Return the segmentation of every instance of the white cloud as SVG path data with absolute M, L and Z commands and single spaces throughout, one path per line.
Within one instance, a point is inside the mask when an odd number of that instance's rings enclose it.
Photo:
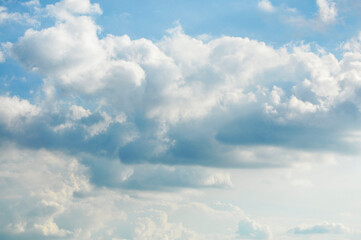
M 333 54 L 320 51 L 315 53 L 306 45 L 275 49 L 261 42 L 244 38 L 220 37 L 206 43 L 186 35 L 179 26 L 157 44 L 145 39 L 132 40 L 127 36 L 120 37 L 111 35 L 101 38 L 97 35 L 97 25 L 88 16 L 79 16 L 68 19 L 49 28 L 38 31 L 30 30 L 11 47 L 11 55 L 29 69 L 37 71 L 44 76 L 44 92 L 51 88 L 47 101 L 62 105 L 56 100 L 63 92 L 69 95 L 78 94 L 90 106 L 96 106 L 91 109 L 81 111 L 83 118 L 89 117 L 90 112 L 100 115 L 103 120 L 86 125 L 75 125 L 73 117 L 53 127 L 56 131 L 64 129 L 73 130 L 85 128 L 91 138 L 106 133 L 112 124 L 127 122 L 129 141 L 137 145 L 151 150 L 143 150 L 146 159 L 156 158 L 181 145 L 177 137 L 171 138 L 167 135 L 181 124 L 186 124 L 190 121 L 205 121 L 216 117 L 216 131 L 233 119 L 239 118 L 231 109 L 239 109 L 245 111 L 256 106 L 275 124 L 286 124 L 330 111 L 333 107 L 353 97 L 350 93 L 357 82 L 356 77 L 345 77 L 357 74 L 356 65 L 346 65 L 346 59 L 350 61 L 350 53 L 343 60 L 338 61 Z M 154 126 L 152 130 L 139 132 L 130 119 L 140 118 Z M 221 147 L 224 155 L 231 156 L 234 149 Z M 283 83 L 293 84 L 292 88 L 284 88 Z M 218 115 L 223 111 L 227 111 L 222 117 Z M 138 144 L 137 139 L 144 142 Z M 273 88 L 262 87 L 268 85 Z M 148 137 L 152 139 L 147 142 Z
M 121 36 L 107 35 L 101 38 L 98 34 L 99 28 L 89 14 L 96 8 L 88 1 L 73 2 L 63 1 L 46 8 L 65 8 L 69 15 L 56 22 L 54 26 L 40 30 L 29 30 L 13 44 L 8 44 L 10 55 L 29 70 L 36 71 L 43 77 L 43 88 L 46 98 L 40 100 L 46 114 L 55 117 L 43 119 L 55 135 L 50 138 L 62 141 L 71 133 L 79 133 L 81 149 L 91 142 L 90 150 L 107 154 L 119 153 L 120 160 L 126 163 L 163 162 L 171 164 L 227 165 L 233 163 L 250 166 L 270 166 L 271 162 L 258 154 L 244 154 L 244 148 L 240 152 L 237 145 L 272 145 L 277 148 L 295 147 L 303 150 L 312 148 L 311 139 L 320 138 L 316 150 L 341 149 L 345 143 L 339 136 L 347 125 L 340 125 L 325 116 L 332 114 L 339 116 L 336 109 L 344 104 L 350 103 L 355 114 L 361 107 L 356 90 L 361 87 L 360 80 L 357 38 L 344 45 L 349 49 L 340 60 L 318 47 L 313 48 L 309 45 L 289 45 L 277 49 L 258 41 L 245 38 L 224 36 L 205 42 L 185 34 L 179 25 L 157 43 L 145 39 L 131 40 L 128 35 Z M 93 144 L 105 136 L 110 138 L 107 146 Z M 74 11 L 67 9 L 73 4 L 78 4 Z M 287 131 L 300 134 L 291 138 Z M 75 104 L 77 109 L 64 110 Z M 279 160 L 275 164 L 290 164 Z M 322 121 L 326 123 L 324 128 L 318 124 Z M 81 100 L 75 102 L 74 95 Z M 44 135 L 37 139 L 47 139 Z
M 53 236 L 59 239 L 88 239 L 102 236 L 106 238 L 122 237 L 122 231 L 116 232 L 116 228 L 125 228 L 127 216 L 122 209 L 130 201 L 127 195 L 107 190 L 96 189 L 90 184 L 86 167 L 79 163 L 76 158 L 56 152 L 52 152 L 44 150 L 32 150 L 19 148 L 11 144 L 5 146 L 1 146 L 0 161 L 0 183 L 2 190 L 0 201 L 0 207 L 3 217 L 0 226 L 0 235 L 5 238 L 20 237 L 42 239 L 48 239 Z
M 15 96 L 11 97 L 5 96 L 0 96 L 0 123 L 4 124 L 11 128 L 18 127 L 25 123 L 27 119 L 29 119 L 39 114 L 40 112 L 40 108 L 34 105 L 33 105 L 26 100 L 24 99 L 19 99 L 19 98 Z
M 50 15 L 63 20 L 71 18 L 75 14 L 100 14 L 103 12 L 100 8 L 99 4 L 95 3 L 95 4 L 90 3 L 90 0 L 63 0 L 54 4 L 50 4 L 46 6 L 46 10 Z
M 351 39 L 342 46 L 344 50 L 348 51 L 349 52 L 361 52 L 361 31 L 356 38 Z
M 30 7 L 35 6 L 35 7 L 40 6 L 40 4 L 39 0 L 32 0 L 28 1 L 20 4 Z
M 227 171 L 203 166 L 253 168 L 300 166 L 333 161 L 338 156 L 335 152 L 359 145 L 357 141 L 343 141 L 346 133 L 357 140 L 353 127 L 359 122 L 361 77 L 360 38 L 355 38 L 344 45 L 346 53 L 338 59 L 331 53 L 305 45 L 276 48 L 259 41 L 244 38 L 224 36 L 205 41 L 188 36 L 179 26 L 158 42 L 142 39 L 132 40 L 129 36 L 99 35 L 100 28 L 89 15 L 101 13 L 99 6 L 88 1 L 69 1 L 46 6 L 47 11 L 56 18 L 54 26 L 42 29 L 30 29 L 13 44 L 7 44 L 11 56 L 29 70 L 38 72 L 43 78 L 43 92 L 35 97 L 37 105 L 31 104 L 28 100 L 6 96 L 0 96 L 0 114 L 1 132 L 0 161 L 1 211 L 6 217 L 0 224 L 0 236 L 21 237 L 32 236 L 37 239 L 167 239 L 273 239 L 270 227 L 244 215 L 239 207 L 228 204 L 211 204 L 211 196 L 226 199 L 237 191 L 229 191 L 223 196 L 220 191 L 238 184 Z M 349 232 L 342 224 L 327 224 L 294 227 L 293 232 L 325 231 L 329 233 Z M 318 188 L 317 184 L 300 176 L 288 179 L 287 185 L 292 185 L 303 191 Z M 3 144 L 8 138 L 22 146 Z M 14 129 L 20 125 L 24 127 L 18 131 Z
M 243 89 L 248 87 L 254 76 L 268 69 L 286 64 L 287 58 L 283 49 L 278 51 L 268 47 L 263 43 L 247 39 L 227 37 L 215 39 L 207 44 L 187 36 L 177 27 L 170 37 L 167 37 L 159 43 L 160 47 L 168 55 L 174 59 L 181 71 L 181 80 L 170 86 L 163 91 L 165 99 L 168 99 L 163 105 L 155 107 L 148 112 L 148 116 L 152 118 L 158 118 L 166 120 L 172 123 L 205 117 L 212 109 L 221 103 L 225 105 L 245 101 L 253 101 L 253 95 L 248 95 L 243 92 Z M 252 64 L 257 61 L 262 61 L 261 67 Z M 209 71 L 209 76 L 203 75 L 205 71 Z M 264 58 L 257 58 L 260 54 Z M 196 52 L 195 49 L 201 49 Z M 253 84 L 257 84 L 256 80 Z
M 103 121 L 100 121 L 88 127 L 88 129 L 87 129 L 91 137 L 92 136 L 97 135 L 107 130 L 110 124 L 113 122 L 112 119 L 107 113 L 103 112 L 101 113 L 100 113 L 103 119 Z
M 59 23 L 54 27 L 39 31 L 31 30 L 27 30 L 25 34 L 17 43 L 13 45 L 11 52 L 15 58 L 21 58 L 21 62 L 27 69 L 39 72 L 48 78 L 46 85 L 51 84 L 59 85 L 65 89 L 72 89 L 86 93 L 91 93 L 109 86 L 109 84 L 120 84 L 132 83 L 136 86 L 140 86 L 145 76 L 144 72 L 137 63 L 130 61 L 112 59 L 112 55 L 109 55 L 106 49 L 105 42 L 98 39 L 97 32 L 98 28 L 90 18 L 86 16 L 68 19 L 63 23 Z
M 349 228 L 339 223 L 321 223 L 323 224 L 309 225 L 302 225 L 292 229 L 289 231 L 295 234 L 339 234 L 352 233 L 353 231 Z
M 296 9 L 292 9 L 286 8 L 287 13 L 283 16 L 287 23 L 290 23 L 295 26 L 301 29 L 304 29 L 317 31 L 324 32 L 328 25 L 336 23 L 337 21 L 338 12 L 335 1 L 331 0 L 316 0 L 317 5 L 319 10 L 318 11 L 314 18 L 309 18 L 304 15 Z M 344 3 L 347 5 L 353 5 L 348 3 Z
M 269 0 L 262 0 L 258 2 L 258 8 L 259 8 L 264 11 L 268 12 L 272 12 L 275 11 L 275 8 Z
M 32 25 L 37 25 L 40 23 L 35 19 L 28 15 L 30 14 L 24 13 L 24 14 L 16 12 L 10 13 L 8 12 L 6 7 L 2 6 L 0 6 L 0 24 L 2 24 L 6 22 L 14 22 L 27 24 Z
M 290 109 L 301 113 L 301 114 L 308 113 L 312 113 L 317 111 L 317 106 L 316 106 L 309 102 L 305 102 L 298 99 L 294 96 L 295 95 L 291 96 L 289 104 Z
M 2 6 L 0 6 L 0 24 L 6 21 L 12 20 L 15 21 L 19 21 L 21 18 L 21 14 L 19 13 L 9 13 L 7 12 L 7 8 L 6 8 Z
M 74 159 L 70 158 L 65 159 L 61 154 L 54 154 L 44 150 L 37 151 L 21 150 L 11 145 L 1 146 L 2 150 L 5 146 L 8 151 L 1 151 L 1 168 L 0 175 L 3 192 L 0 207 L 7 220 L 0 225 L 1 232 L 18 233 L 29 233 L 39 231 L 46 236 L 65 236 L 71 232 L 61 229 L 54 221 L 55 217 L 65 211 L 71 201 L 73 193 L 87 187 L 86 179 L 81 175 L 84 170 Z M 16 204 L 16 211 L 13 211 L 14 204 Z M 34 214 L 30 213 L 34 210 Z
M 0 63 L 5 62 L 5 58 L 3 53 L 4 52 L 0 51 Z
M 67 231 L 59 228 L 57 225 L 53 220 L 49 219 L 48 221 L 42 224 L 34 224 L 34 229 L 39 230 L 45 236 L 56 236 L 65 237 L 66 235 L 72 233 L 69 231 Z
M 249 218 L 245 218 L 241 220 L 240 221 L 238 225 L 238 234 L 239 234 L 241 238 L 250 239 L 254 239 L 267 240 L 272 239 L 272 233 L 269 227 L 265 225 L 260 224 L 253 220 Z
M 336 3 L 335 3 L 331 0 L 317 0 L 317 4 L 319 8 L 319 17 L 322 22 L 327 23 L 331 23 L 336 21 L 337 13 Z
M 189 240 L 193 239 L 200 239 L 200 236 L 197 236 L 198 234 L 183 227 L 182 223 L 168 223 L 168 217 L 166 213 L 161 211 L 152 211 L 150 216 L 138 218 L 136 226 L 134 230 L 135 234 L 134 236 L 134 240 L 138 240 L 169 239 Z
M 164 37 L 161 42 L 158 43 L 158 45 L 163 52 L 172 58 L 179 67 L 182 73 L 182 77 L 187 77 L 208 63 L 208 59 L 211 52 L 210 48 L 200 40 L 192 38 L 184 33 L 182 27 L 179 25 L 174 28 L 167 31 L 171 35 Z
M 74 120 L 79 120 L 87 117 L 92 114 L 91 113 L 90 110 L 86 109 L 83 108 L 83 107 L 75 105 L 71 105 L 73 106 L 70 106 L 71 118 Z
M 115 124 L 124 124 L 127 118 L 124 113 L 120 113 L 114 116 L 111 116 L 105 112 L 99 111 L 93 113 L 88 109 L 84 109 L 83 107 L 75 105 L 71 105 L 67 113 L 65 113 L 65 121 L 62 123 L 53 127 L 54 132 L 58 132 L 75 129 L 85 129 L 88 134 L 86 138 L 95 136 L 106 132 L 110 125 Z M 86 124 L 81 121 L 83 119 L 87 119 L 92 116 L 99 118 L 95 121 L 90 121 Z
M 89 169 L 79 162 L 77 158 L 58 152 L 53 152 L 45 150 L 32 150 L 19 147 L 13 144 L 5 143 L 0 148 L 0 184 L 2 191 L 0 198 L 0 209 L 3 217 L 0 226 L 0 236 L 7 238 L 26 238 L 47 239 L 51 238 L 64 239 L 91 239 L 95 238 L 134 239 L 234 239 L 236 229 L 227 227 L 237 225 L 237 221 L 245 214 L 237 207 L 225 207 L 219 206 L 211 207 L 203 203 L 195 202 L 195 197 L 201 193 L 175 191 L 159 193 L 150 191 L 118 191 L 102 187 L 98 188 L 91 184 L 89 177 Z M 209 226 L 215 226 L 211 230 Z

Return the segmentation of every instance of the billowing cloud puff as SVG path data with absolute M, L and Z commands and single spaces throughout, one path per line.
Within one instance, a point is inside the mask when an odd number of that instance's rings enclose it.
M 280 159 L 272 161 L 251 150 L 256 148 L 267 153 L 271 146 L 276 149 L 289 148 L 300 150 L 347 152 L 356 152 L 356 145 L 348 140 L 360 117 L 358 89 L 360 88 L 358 39 L 356 38 L 345 44 L 343 57 L 339 60 L 333 54 L 309 45 L 289 45 L 276 49 L 259 41 L 236 37 L 220 37 L 207 42 L 186 35 L 179 26 L 169 31 L 168 35 L 156 43 L 146 39 L 131 40 L 127 35 L 121 36 L 107 35 L 101 39 L 98 34 L 99 28 L 88 14 L 97 11 L 97 6 L 86 1 L 63 1 L 53 5 L 48 5 L 46 9 L 61 8 L 70 15 L 65 18 L 55 16 L 57 20 L 54 26 L 40 30 L 29 30 L 16 42 L 9 46 L 9 54 L 28 70 L 35 71 L 43 77 L 43 90 L 45 97 L 40 98 L 41 112 L 36 120 L 28 122 L 28 129 L 38 129 L 37 133 L 25 136 L 9 131 L 10 138 L 28 146 L 47 147 L 62 149 L 75 153 L 87 152 L 95 155 L 117 157 L 125 164 L 153 163 L 189 165 L 255 167 L 275 167 L 293 163 Z
M 83 16 L 69 19 L 64 23 L 59 23 L 55 26 L 41 31 L 28 30 L 22 38 L 12 48 L 13 56 L 20 60 L 27 69 L 37 71 L 47 77 L 46 84 L 53 86 L 53 82 L 58 86 L 67 89 L 74 89 L 81 92 L 90 93 L 108 86 L 107 82 L 113 82 L 113 84 L 132 83 L 138 87 L 144 78 L 144 72 L 136 63 L 122 60 L 113 61 L 103 47 L 103 43 L 97 38 L 97 27 L 89 17 Z M 27 47 L 32 46 L 32 48 Z
M 357 88 L 359 89 L 357 48 L 353 47 L 351 51 L 346 51 L 341 61 L 331 54 L 320 50 L 315 54 L 308 45 L 283 47 L 276 49 L 260 42 L 246 38 L 222 37 L 206 43 L 185 34 L 179 26 L 173 30 L 157 44 L 145 39 L 132 40 L 127 36 L 108 35 L 100 39 L 97 33 L 99 28 L 89 16 L 72 16 L 58 22 L 52 27 L 41 30 L 28 30 L 10 49 L 11 56 L 28 69 L 40 73 L 44 78 L 43 89 L 47 97 L 43 101 L 43 115 L 53 115 L 57 121 L 49 122 L 50 119 L 40 118 L 39 121 L 45 121 L 39 136 L 31 136 L 41 140 L 50 138 L 57 142 L 61 142 L 71 135 L 79 136 L 77 145 L 70 148 L 74 151 L 83 151 L 92 142 L 98 145 L 95 149 L 113 155 L 117 152 L 121 161 L 128 164 L 135 163 L 194 164 L 217 166 L 252 165 L 249 159 L 236 157 L 235 153 L 243 146 L 271 146 L 305 149 L 344 151 L 355 151 L 354 146 L 338 137 L 345 135 L 349 127 L 355 125 L 359 117 Z M 275 162 L 264 163 L 265 159 L 257 159 L 253 166 L 277 166 L 285 163 Z M 84 105 L 79 107 L 76 102 L 71 100 L 75 96 L 81 98 Z M 58 101 L 62 93 L 69 97 L 69 102 Z M 99 138 L 107 138 L 107 146 L 102 145 Z M 352 45 L 357 46 L 359 40 L 353 40 Z M 85 14 L 90 11 L 84 4 Z M 339 124 L 340 120 L 349 124 Z M 22 141 L 37 142 L 30 139 Z M 345 47 L 351 49 L 351 43 Z M 116 132 L 120 137 L 113 136 Z M 60 147 L 65 144 L 56 144 Z

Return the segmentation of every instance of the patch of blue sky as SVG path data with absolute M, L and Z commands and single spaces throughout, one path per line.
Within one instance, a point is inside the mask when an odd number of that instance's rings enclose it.
M 0 64 L 0 95 L 7 95 L 16 96 L 33 101 L 36 94 L 42 84 L 42 80 L 40 76 L 36 73 L 27 71 L 13 60 L 8 58 L 6 62 Z
M 315 29 L 309 21 L 317 18 L 319 8 L 315 1 L 271 1 L 276 11 L 270 12 L 261 11 L 258 7 L 258 1 L 235 1 L 231 0 L 225 1 L 214 0 L 210 1 L 167 1 L 163 0 L 149 1 L 133 1 L 125 0 L 117 4 L 110 0 L 105 0 L 100 3 L 104 13 L 96 22 L 102 26 L 104 36 L 109 33 L 118 35 L 127 34 L 134 39 L 143 37 L 156 41 L 163 37 L 167 29 L 172 28 L 177 23 L 181 24 L 185 32 L 192 36 L 207 34 L 217 37 L 223 35 L 245 37 L 262 41 L 277 47 L 295 41 L 316 42 L 327 49 L 333 50 L 338 47 L 340 43 L 356 35 L 361 23 L 357 15 L 357 9 L 360 10 L 359 5 L 351 1 L 337 2 L 336 6 L 340 7 L 338 19 L 335 23 Z M 356 7 L 349 6 L 356 5 Z
M 274 0 L 270 2 L 276 11 L 270 12 L 261 11 L 258 7 L 258 1 L 233 0 L 221 1 L 217 0 L 205 1 L 178 1 L 174 0 L 136 1 L 125 0 L 121 1 L 105 0 L 99 3 L 103 13 L 95 18 L 102 29 L 101 35 L 111 34 L 118 35 L 128 34 L 132 39 L 145 38 L 157 41 L 165 35 L 167 30 L 179 23 L 187 34 L 195 37 L 201 35 L 207 34 L 214 37 L 218 37 L 223 35 L 239 37 L 246 37 L 265 42 L 276 47 L 282 46 L 290 42 L 315 42 L 330 51 L 338 48 L 341 43 L 356 35 L 361 25 L 361 21 L 358 15 L 361 5 L 353 0 L 336 2 L 338 14 L 336 23 L 323 26 L 315 29 L 309 21 L 317 18 L 318 8 L 316 1 L 297 1 L 293 0 L 285 1 Z M 14 42 L 28 27 L 37 28 L 37 26 L 30 26 L 26 24 L 13 23 L 0 26 L 0 42 L 9 41 Z M 4 1 L 0 3 L 7 8 L 9 12 L 16 12 L 32 14 L 35 10 L 22 4 L 27 1 Z M 39 20 L 42 28 L 53 24 L 53 20 L 42 16 Z M 42 7 L 55 1 L 39 1 Z

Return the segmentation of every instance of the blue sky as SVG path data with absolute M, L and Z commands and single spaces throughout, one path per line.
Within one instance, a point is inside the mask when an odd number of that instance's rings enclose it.
M 0 184 L 2 191 L 0 198 L 0 239 L 221 239 L 308 240 L 360 239 L 360 188 L 361 96 L 361 19 L 359 15 L 361 4 L 356 0 L 339 0 L 179 1 L 92 1 L 86 0 L 32 1 L 2 0 L 0 4 Z

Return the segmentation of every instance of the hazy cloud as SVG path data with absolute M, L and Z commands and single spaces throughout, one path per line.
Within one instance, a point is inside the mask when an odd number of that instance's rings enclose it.
M 258 8 L 262 10 L 267 12 L 271 12 L 275 11 L 275 8 L 269 0 L 262 0 L 258 2 Z

